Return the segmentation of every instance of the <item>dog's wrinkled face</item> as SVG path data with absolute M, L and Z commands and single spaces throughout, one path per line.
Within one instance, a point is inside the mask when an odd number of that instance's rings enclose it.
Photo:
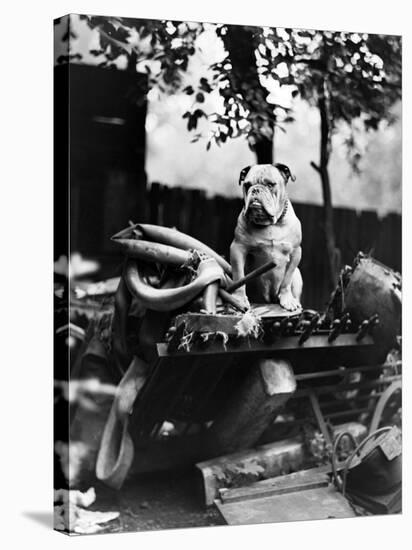
M 294 176 L 292 176 L 288 167 L 282 164 L 263 164 L 249 167 L 242 170 L 239 182 L 243 187 L 243 193 L 245 205 L 244 208 L 247 220 L 257 225 L 268 225 L 275 224 L 281 215 L 287 198 L 286 189 L 287 182 L 290 178 L 294 181 Z

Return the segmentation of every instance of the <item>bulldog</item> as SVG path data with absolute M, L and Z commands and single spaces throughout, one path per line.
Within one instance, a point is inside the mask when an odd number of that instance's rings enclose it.
M 253 280 L 246 286 L 241 287 L 236 293 L 248 306 L 250 300 L 255 303 L 279 303 L 284 310 L 292 311 L 300 309 L 300 298 L 302 290 L 302 277 L 298 268 L 301 258 L 301 225 L 288 198 L 287 191 L 287 182 L 296 179 L 285 164 L 276 163 L 248 166 L 241 171 L 239 181 L 243 188 L 244 206 L 238 218 L 233 241 L 230 248 L 230 253 L 233 281 L 237 280 L 270 260 L 275 261 L 275 267 Z

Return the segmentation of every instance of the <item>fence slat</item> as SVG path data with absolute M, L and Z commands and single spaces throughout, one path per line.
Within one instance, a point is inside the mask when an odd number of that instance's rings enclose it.
M 368 254 L 374 255 L 378 242 L 381 224 L 376 212 L 372 211 L 362 211 L 360 215 L 358 226 L 359 238 L 359 250 Z

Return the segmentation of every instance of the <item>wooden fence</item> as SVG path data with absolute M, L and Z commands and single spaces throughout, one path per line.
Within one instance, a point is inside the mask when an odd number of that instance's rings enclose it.
M 174 227 L 199 239 L 227 258 L 237 218 L 242 207 L 242 199 L 218 196 L 208 197 L 203 190 L 195 190 L 164 186 L 153 182 L 139 206 L 140 211 L 139 219 L 145 219 L 150 223 Z M 374 257 L 397 271 L 401 271 L 401 216 L 397 214 L 389 214 L 380 219 L 375 211 L 357 211 L 345 208 L 334 208 L 334 215 L 337 243 L 342 255 L 342 262 L 350 264 L 358 251 L 371 252 Z M 327 262 L 326 247 L 323 228 L 323 210 L 321 206 L 298 203 L 294 203 L 294 209 L 302 224 L 303 240 L 302 246 L 303 252 L 301 267 L 304 284 L 304 307 L 322 308 L 328 300 L 329 292 L 327 285 Z

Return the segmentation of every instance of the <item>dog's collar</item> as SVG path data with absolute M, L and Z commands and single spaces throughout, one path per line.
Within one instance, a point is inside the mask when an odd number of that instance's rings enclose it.
M 285 203 L 285 204 L 281 214 L 277 220 L 276 223 L 278 223 L 282 221 L 286 214 L 287 213 L 289 201 L 287 197 Z

